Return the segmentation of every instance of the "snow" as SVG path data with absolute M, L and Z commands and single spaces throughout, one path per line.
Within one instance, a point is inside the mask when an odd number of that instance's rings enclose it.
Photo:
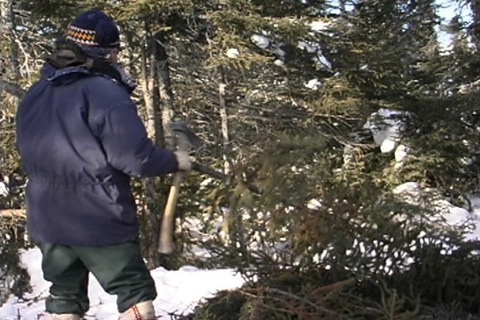
M 257 34 L 255 34 L 251 36 L 251 41 L 255 43 L 259 48 L 264 49 L 268 49 L 271 44 L 271 43 L 270 39 L 265 36 Z
M 402 144 L 399 144 L 394 153 L 396 162 L 400 163 L 401 162 L 405 159 L 408 153 L 409 149 L 408 147 Z
M 309 80 L 306 84 L 305 82 L 305 87 L 306 87 L 313 90 L 317 90 L 321 87 L 322 83 L 321 81 L 316 78 Z
M 298 49 L 304 50 L 309 53 L 315 53 L 315 56 L 311 59 L 314 63 L 317 70 L 325 69 L 332 70 L 332 65 L 330 61 L 323 55 L 321 45 L 318 43 L 310 41 L 299 41 L 297 45 Z
M 2 196 L 6 197 L 10 193 L 10 189 L 8 187 L 9 180 L 7 176 L 2 178 L 3 181 L 0 181 L 0 196 Z M 2 177 L 1 173 L 0 176 L 1 177 Z
M 464 241 L 469 241 L 480 240 L 480 198 L 477 196 L 468 197 L 471 204 L 471 211 L 461 207 L 455 206 L 445 199 L 435 194 L 435 190 L 422 188 L 420 184 L 416 182 L 406 182 L 394 188 L 393 193 L 401 196 L 404 201 L 414 204 L 422 204 L 421 196 L 425 196 L 425 192 L 429 192 L 430 198 L 429 205 L 433 205 L 435 209 L 439 211 L 439 215 L 444 221 L 448 225 L 455 227 L 461 227 L 472 223 L 473 227 L 464 237 Z M 433 201 L 431 197 L 436 197 Z
M 232 269 L 201 270 L 193 266 L 184 266 L 178 270 L 168 271 L 163 268 L 158 268 L 150 272 L 155 280 L 158 293 L 158 296 L 154 302 L 157 316 L 161 316 L 166 319 L 170 318 L 169 314 L 185 315 L 193 311 L 194 307 L 203 299 L 214 295 L 217 291 L 238 288 L 244 283 L 242 277 Z M 37 320 L 44 310 L 45 299 L 48 295 L 49 282 L 45 281 L 41 270 L 41 254 L 38 247 L 22 252 L 22 263 L 27 269 L 31 277 L 32 293 L 26 294 L 23 301 L 12 295 L 6 303 L 0 307 L 0 320 Z M 88 320 L 118 320 L 118 314 L 115 301 L 115 297 L 104 292 L 95 278 L 91 275 L 89 289 L 90 309 L 84 318 Z
M 279 66 L 284 65 L 284 63 L 286 52 L 282 49 L 283 43 L 276 43 L 268 32 L 261 32 L 264 34 L 254 34 L 249 38 L 256 46 L 264 50 L 270 51 L 278 59 L 275 59 L 274 64 Z M 332 64 L 323 54 L 321 46 L 318 42 L 304 40 L 298 42 L 297 47 L 302 50 L 304 50 L 309 53 L 314 53 L 312 60 L 317 70 L 324 70 L 322 69 L 332 70 Z M 318 20 L 320 21 L 314 21 L 310 23 L 310 29 L 314 32 L 326 31 L 331 24 L 329 22 Z M 227 52 L 227 56 L 231 58 L 237 58 L 237 53 Z M 317 89 L 317 86 L 313 86 L 312 89 Z
M 400 138 L 400 134 L 402 127 L 403 123 L 398 117 L 406 114 L 404 113 L 389 109 L 384 108 L 380 108 L 377 112 L 373 113 L 369 119 L 363 127 L 371 130 L 375 142 L 380 148 L 382 153 L 388 153 L 393 151 L 397 145 Z
M 234 59 L 239 57 L 237 56 L 241 55 L 240 54 L 239 50 L 235 48 L 231 48 L 229 49 L 228 49 L 226 53 L 227 57 Z
M 0 182 L 0 196 L 8 196 L 9 194 L 9 189 L 7 185 L 3 182 Z
M 314 21 L 310 23 L 311 30 L 316 32 L 328 30 L 331 26 L 331 24 L 329 21 L 325 21 L 319 20 L 318 21 Z

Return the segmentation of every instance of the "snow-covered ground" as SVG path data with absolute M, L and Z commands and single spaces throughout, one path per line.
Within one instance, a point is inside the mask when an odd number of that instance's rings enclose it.
M 244 283 L 241 276 L 233 270 L 228 269 L 210 270 L 203 270 L 190 266 L 184 266 L 178 270 L 168 271 L 162 268 L 152 270 L 152 275 L 155 280 L 158 292 L 158 296 L 154 303 L 157 316 L 162 316 L 162 319 L 172 319 L 171 315 L 185 315 L 191 312 L 196 305 L 204 298 L 214 295 L 219 290 L 238 288 Z M 24 301 L 12 296 L 0 309 L 0 320 L 37 320 L 44 310 L 45 299 L 48 295 L 49 283 L 43 279 L 41 268 L 41 252 L 35 248 L 24 252 L 22 256 L 22 262 L 26 267 L 31 277 L 32 293 L 26 295 Z M 92 275 L 89 287 L 90 309 L 85 317 L 86 320 L 118 320 L 118 315 L 116 308 L 115 297 L 104 292 L 94 277 Z

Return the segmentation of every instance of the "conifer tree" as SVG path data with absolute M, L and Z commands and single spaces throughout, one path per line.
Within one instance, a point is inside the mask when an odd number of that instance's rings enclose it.
M 44 57 L 67 24 L 79 11 L 89 8 L 100 8 L 113 16 L 120 26 L 124 43 L 122 60 L 141 83 L 134 96 L 151 137 L 156 143 L 170 147 L 168 123 L 173 120 L 185 120 L 206 144 L 194 154 L 196 160 L 221 172 L 228 178 L 221 181 L 193 172 L 184 184 L 178 210 L 177 255 L 163 258 L 156 251 L 159 226 L 169 182 L 168 178 L 133 181 L 142 224 L 142 243 L 150 266 L 176 267 L 190 257 L 193 244 L 209 250 L 213 258 L 197 262 L 206 266 L 225 265 L 241 268 L 245 275 L 275 283 L 271 276 L 289 269 L 301 292 L 292 290 L 304 300 L 312 299 L 311 283 L 328 284 L 351 277 L 357 280 L 379 279 L 410 299 L 410 289 L 427 300 L 436 293 L 424 293 L 415 283 L 427 284 L 427 275 L 409 268 L 410 257 L 420 269 L 432 261 L 449 262 L 460 268 L 453 256 L 431 253 L 440 250 L 439 242 L 462 247 L 458 240 L 461 232 L 427 222 L 436 214 L 432 207 L 408 204 L 391 191 L 402 182 L 414 181 L 439 191 L 434 197 L 451 197 L 459 206 L 469 201 L 464 195 L 478 184 L 477 75 L 476 47 L 468 41 L 469 30 L 475 35 L 475 24 L 466 29 L 461 19 L 451 25 L 457 40 L 450 54 L 443 53 L 436 39 L 435 27 L 438 23 L 434 1 L 374 0 L 332 2 L 326 1 L 280 1 L 249 0 L 107 1 L 87 0 L 1 1 L 2 19 L 11 19 L 0 25 L 2 33 L 11 32 L 0 40 L 3 73 L 0 79 L 2 112 L 11 117 L 22 91 L 36 79 Z M 382 153 L 374 143 L 371 132 L 364 125 L 371 114 L 381 108 L 405 112 L 405 127 L 400 142 L 411 148 L 404 162 L 397 164 L 392 153 Z M 0 122 L 2 133 L 0 173 L 18 177 L 18 193 L 1 205 L 12 207 L 23 207 L 22 184 L 24 180 L 13 145 L 14 122 Z M 381 300 L 373 295 L 364 299 L 361 309 L 376 310 L 377 306 L 364 302 Z M 454 279 L 451 273 L 442 269 L 444 279 Z M 362 288 L 357 296 L 375 291 Z M 450 291 L 463 296 L 454 284 Z M 406 289 L 397 279 L 401 279 L 412 287 Z M 403 312 L 412 305 L 399 303 Z M 437 199 L 428 194 L 424 203 Z M 4 10 L 14 2 L 13 11 Z M 383 288 L 382 294 L 387 294 L 391 288 Z

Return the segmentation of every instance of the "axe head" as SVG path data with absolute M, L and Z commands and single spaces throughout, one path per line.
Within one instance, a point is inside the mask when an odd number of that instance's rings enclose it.
M 186 123 L 182 122 L 173 122 L 171 125 L 171 129 L 175 134 L 177 142 L 177 147 L 182 150 L 196 149 L 203 145 L 203 141 L 190 129 Z

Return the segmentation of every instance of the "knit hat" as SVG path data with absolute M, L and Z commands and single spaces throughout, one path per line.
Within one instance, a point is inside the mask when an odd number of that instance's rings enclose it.
M 93 56 L 104 57 L 108 55 L 113 48 L 118 48 L 120 45 L 119 30 L 114 21 L 103 12 L 98 10 L 89 10 L 78 15 L 69 25 L 66 31 L 66 39 L 74 42 L 78 45 L 88 54 Z

